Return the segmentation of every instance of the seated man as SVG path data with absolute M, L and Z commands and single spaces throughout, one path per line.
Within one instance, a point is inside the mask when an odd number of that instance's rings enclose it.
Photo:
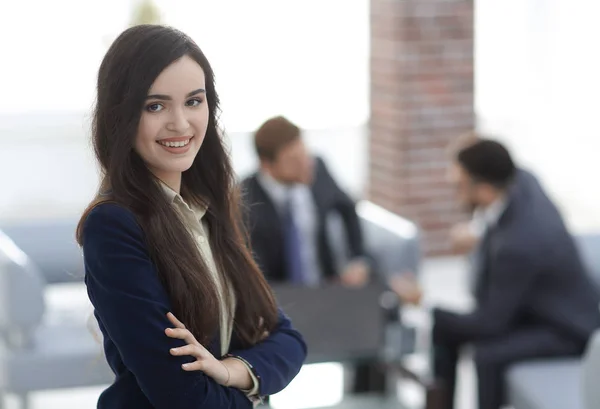
M 473 344 L 478 381 L 479 409 L 499 409 L 504 402 L 504 372 L 511 363 L 536 358 L 575 356 L 582 354 L 592 332 L 600 326 L 600 316 L 598 312 L 599 294 L 588 278 L 572 237 L 567 230 L 558 211 L 548 198 L 516 184 L 517 171 L 509 153 L 501 144 L 488 140 L 481 140 L 457 152 L 454 179 L 462 205 L 482 209 L 485 226 L 476 254 L 476 274 L 475 297 L 477 305 L 471 313 L 461 314 L 437 308 L 432 311 L 432 335 L 435 376 L 444 382 L 448 389 L 446 408 L 453 408 L 455 378 L 459 349 L 466 344 Z M 417 304 L 421 303 L 421 292 L 415 281 L 408 277 L 394 279 L 391 285 L 405 302 Z
M 301 285 L 315 286 L 326 283 L 338 282 L 349 287 L 361 287 L 370 280 L 371 260 L 366 253 L 360 224 L 353 200 L 339 187 L 320 158 L 311 157 L 301 137 L 301 130 L 284 117 L 278 116 L 268 120 L 255 132 L 254 139 L 256 151 L 260 162 L 260 169 L 241 183 L 246 207 L 246 218 L 254 257 L 270 283 L 290 283 Z M 383 391 L 385 385 L 384 373 L 375 366 L 365 364 L 356 366 L 354 389 L 355 393 Z M 346 266 L 337 266 L 334 247 L 329 236 L 327 219 L 332 215 L 338 216 L 344 226 L 347 252 L 350 260 Z
M 266 278 L 272 283 L 287 282 L 305 285 L 317 285 L 324 282 L 338 281 L 347 286 L 362 286 L 368 281 L 370 264 L 364 248 L 362 233 L 354 202 L 340 188 L 330 174 L 322 160 L 310 156 L 302 139 L 300 129 L 282 116 L 268 119 L 254 134 L 255 147 L 260 161 L 260 170 L 242 182 L 242 189 L 247 207 L 247 219 L 253 253 Z M 327 218 L 336 213 L 344 223 L 350 262 L 340 271 L 336 270 L 336 258 L 327 232 Z

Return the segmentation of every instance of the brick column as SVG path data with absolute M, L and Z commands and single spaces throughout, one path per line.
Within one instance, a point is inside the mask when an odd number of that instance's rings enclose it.
M 427 255 L 438 255 L 448 253 L 448 229 L 451 224 L 466 216 L 459 211 L 452 188 L 446 184 L 444 177 L 448 162 L 446 152 L 446 145 L 459 135 L 474 128 L 473 29 L 473 0 L 371 0 L 371 48 L 370 67 L 371 91 L 369 196 L 372 201 L 418 223 L 423 232 L 423 245 Z

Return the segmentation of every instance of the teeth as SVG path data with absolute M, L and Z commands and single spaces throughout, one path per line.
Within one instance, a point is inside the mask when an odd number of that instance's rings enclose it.
M 178 147 L 183 147 L 190 143 L 191 138 L 185 141 L 173 142 L 168 142 L 158 141 L 158 143 L 164 146 L 169 147 L 173 147 L 177 148 Z

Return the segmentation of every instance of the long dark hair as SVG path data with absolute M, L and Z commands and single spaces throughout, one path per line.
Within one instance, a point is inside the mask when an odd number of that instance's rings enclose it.
M 160 278 L 170 297 L 174 314 L 187 326 L 201 343 L 209 342 L 216 333 L 219 323 L 219 305 L 216 287 L 190 233 L 162 190 L 159 182 L 148 169 L 133 147 L 145 99 L 154 80 L 169 65 L 184 56 L 189 56 L 199 64 L 204 71 L 206 83 L 206 98 L 210 112 L 208 126 L 202 146 L 190 169 L 182 174 L 181 196 L 190 203 L 209 207 L 205 217 L 209 226 L 209 238 L 219 272 L 233 288 L 237 304 L 234 314 L 234 330 L 245 345 L 254 345 L 265 331 L 271 331 L 277 323 L 277 308 L 273 293 L 251 256 L 240 218 L 240 198 L 229 156 L 225 150 L 217 122 L 219 101 L 214 84 L 214 75 L 208 60 L 199 48 L 188 36 L 172 28 L 156 25 L 139 25 L 124 31 L 114 42 L 103 59 L 98 74 L 97 97 L 92 126 L 93 147 L 103 174 L 100 192 L 84 212 L 77 229 L 77 241 L 83 246 L 83 225 L 89 211 L 100 203 L 110 200 L 132 210 L 145 234 L 150 254 L 157 267 Z

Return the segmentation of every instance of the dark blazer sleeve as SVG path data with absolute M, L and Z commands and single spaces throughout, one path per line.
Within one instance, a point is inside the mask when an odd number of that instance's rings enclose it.
M 489 283 L 485 300 L 470 314 L 460 314 L 440 309 L 434 309 L 433 314 L 433 339 L 451 339 L 461 342 L 470 342 L 503 334 L 512 322 L 517 312 L 526 301 L 527 295 L 533 286 L 538 276 L 539 267 L 534 263 L 530 254 L 524 254 L 524 250 L 512 248 L 500 251 L 495 258 L 489 274 Z
M 153 406 L 158 409 L 220 408 L 252 408 L 251 402 L 240 390 L 221 386 L 202 372 L 186 372 L 181 367 L 182 363 L 190 362 L 194 358 L 170 356 L 169 349 L 185 345 L 183 341 L 170 338 L 165 335 L 165 329 L 171 326 L 165 314 L 172 309 L 167 294 L 160 282 L 145 245 L 142 231 L 131 213 L 115 204 L 102 204 L 91 211 L 84 224 L 83 237 L 83 247 L 86 270 L 86 282 L 90 298 L 95 308 L 96 313 L 119 352 L 125 365 L 134 375 L 141 389 Z M 265 373 L 273 369 L 263 368 Z
M 230 355 L 238 357 L 250 364 L 259 382 L 259 395 L 271 395 L 282 391 L 298 373 L 301 368 L 306 357 L 307 351 L 306 345 L 301 335 L 293 328 L 290 319 L 279 309 L 279 319 L 277 327 L 265 340 L 249 349 L 230 352 Z
M 362 230 L 358 216 L 356 212 L 355 203 L 338 185 L 329 172 L 324 162 L 321 158 L 316 158 L 318 173 L 327 183 L 323 184 L 328 186 L 333 197 L 335 208 L 342 218 L 347 235 L 349 250 L 352 258 L 367 256 L 364 247 Z

